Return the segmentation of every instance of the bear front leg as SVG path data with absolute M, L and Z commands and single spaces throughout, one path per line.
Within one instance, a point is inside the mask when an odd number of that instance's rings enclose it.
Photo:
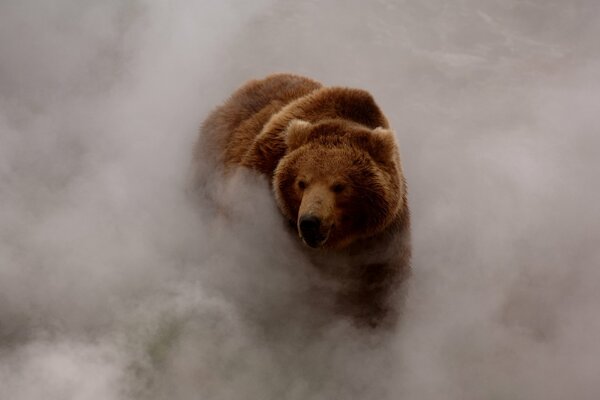
M 382 325 L 393 326 L 397 316 L 397 306 L 394 302 L 394 291 L 398 289 L 399 277 L 397 271 L 390 264 L 380 263 L 361 266 L 356 269 L 356 274 L 350 281 L 345 283 L 337 296 L 336 307 L 340 314 L 348 316 L 359 326 L 366 326 L 374 328 Z

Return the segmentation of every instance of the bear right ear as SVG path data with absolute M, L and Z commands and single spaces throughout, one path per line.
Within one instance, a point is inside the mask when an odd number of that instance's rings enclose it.
M 289 152 L 298 148 L 307 142 L 308 137 L 311 131 L 312 124 L 310 122 L 298 119 L 293 119 L 295 120 L 290 121 L 286 130 L 286 134 L 285 141 Z
M 394 132 L 389 129 L 378 127 L 371 132 L 370 139 L 370 144 L 368 151 L 375 161 L 380 163 L 385 164 L 393 160 L 397 145 L 396 145 Z

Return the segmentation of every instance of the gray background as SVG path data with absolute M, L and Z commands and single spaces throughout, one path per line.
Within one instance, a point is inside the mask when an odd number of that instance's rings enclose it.
M 590 0 L 253 1 L 1 1 L 0 6 L 0 398 L 13 399 L 343 399 L 599 399 L 600 314 L 600 223 L 599 152 L 600 94 L 600 2 Z M 414 238 L 414 273 L 407 309 L 397 333 L 384 337 L 368 337 L 339 321 L 317 331 L 310 326 L 321 317 L 317 300 L 306 295 L 314 282 L 294 239 L 285 234 L 264 180 L 241 174 L 218 192 L 235 214 L 234 220 L 215 219 L 184 196 L 191 149 L 198 126 L 207 112 L 247 79 L 285 71 L 308 75 L 329 85 L 355 86 L 371 91 L 396 130 L 409 186 Z

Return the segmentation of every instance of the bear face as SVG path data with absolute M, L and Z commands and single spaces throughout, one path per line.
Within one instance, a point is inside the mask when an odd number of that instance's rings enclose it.
M 398 215 L 405 201 L 405 188 L 393 132 L 382 128 L 371 129 L 346 120 L 333 119 L 312 123 L 300 120 L 292 120 L 284 133 L 287 152 L 278 164 L 273 176 L 273 188 L 279 208 L 286 218 L 294 224 L 304 243 L 312 248 L 342 249 L 357 241 L 381 233 Z

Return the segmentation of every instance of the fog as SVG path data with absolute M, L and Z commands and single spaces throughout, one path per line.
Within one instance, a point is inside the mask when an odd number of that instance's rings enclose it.
M 0 398 L 5 399 L 461 399 L 600 399 L 600 313 L 600 131 L 600 3 L 593 0 L 507 0 L 303 1 L 36 1 L 3 0 L 0 4 Z M 188 195 L 191 151 L 200 124 L 207 113 L 247 79 L 288 71 L 309 76 L 326 84 L 359 87 L 372 92 L 396 131 L 408 184 L 413 227 L 413 274 L 401 323 L 392 333 L 365 332 L 326 312 L 328 299 L 318 295 L 319 277 L 311 273 L 296 238 L 287 235 L 265 180 L 243 171 L 219 187 L 216 194 L 231 216 L 226 219 Z

